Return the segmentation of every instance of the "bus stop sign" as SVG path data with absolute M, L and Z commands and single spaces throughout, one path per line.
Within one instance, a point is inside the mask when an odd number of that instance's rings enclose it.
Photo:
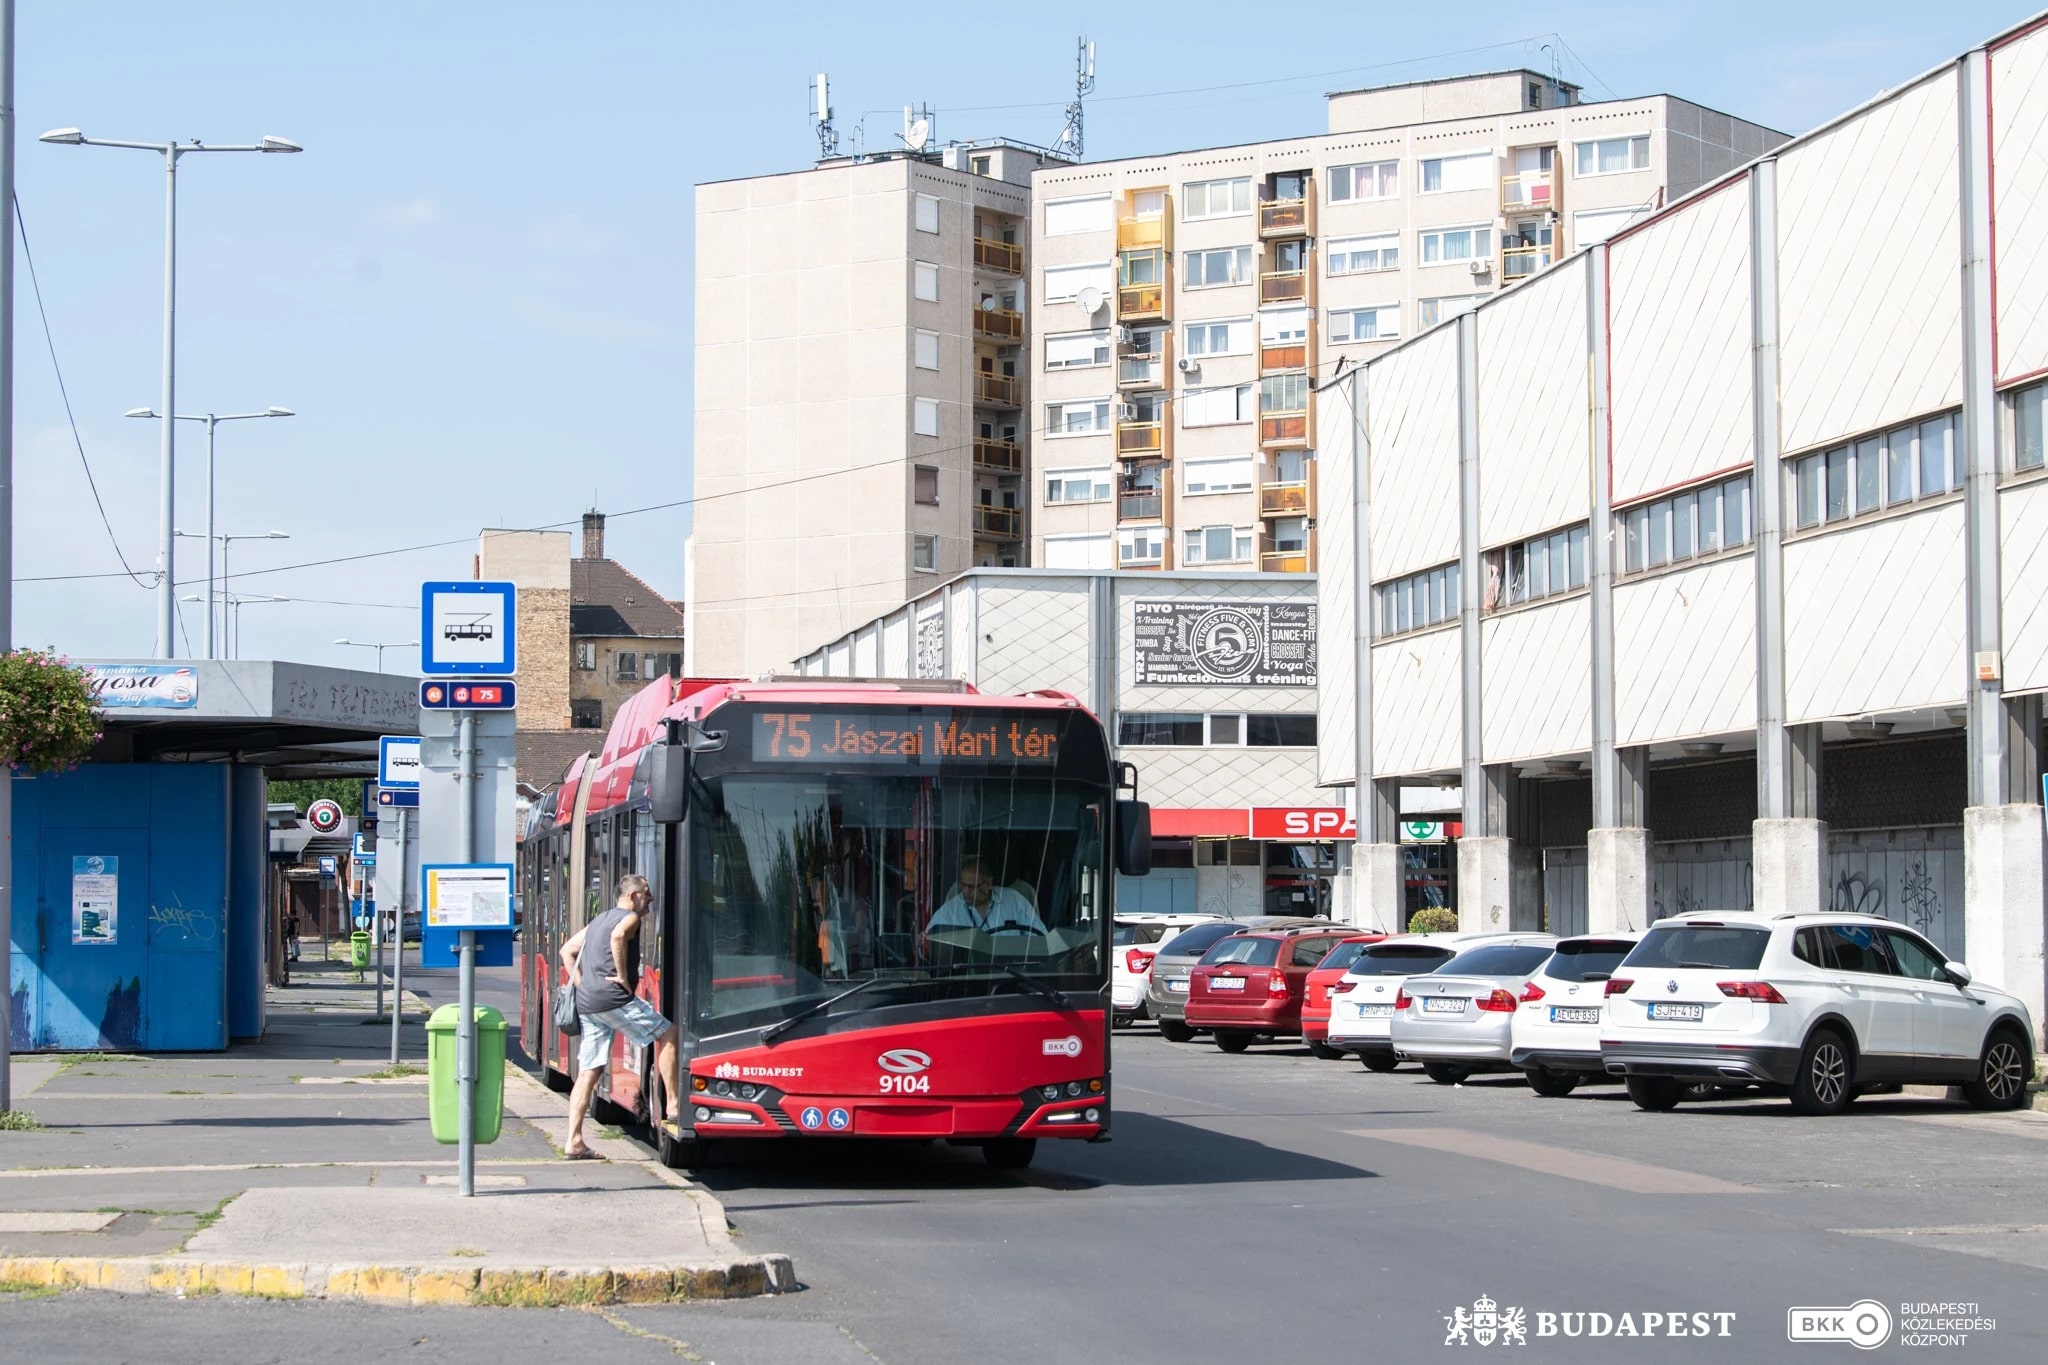
M 487 678 L 512 676 L 516 671 L 516 586 L 508 581 L 479 581 L 458 580 L 423 582 L 421 598 L 421 673 L 428 676 Z

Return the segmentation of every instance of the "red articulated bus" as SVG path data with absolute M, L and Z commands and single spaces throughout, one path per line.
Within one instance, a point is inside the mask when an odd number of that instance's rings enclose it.
M 1106 1140 L 1111 1126 L 1108 971 L 1115 875 L 1149 870 L 1149 808 L 1117 794 L 1135 782 L 1127 765 L 1113 764 L 1103 726 L 1073 696 L 1052 692 L 997 698 L 956 683 L 800 679 L 745 683 L 663 679 L 624 704 L 598 753 L 581 758 L 535 805 L 519 855 L 525 928 L 522 1042 L 558 1089 L 572 1082 L 575 1044 L 551 1026 L 551 993 L 563 987 L 559 945 L 613 899 L 618 878 L 632 871 L 650 878 L 656 908 L 644 930 L 640 994 L 678 1024 L 685 1089 L 678 1124 L 668 1125 L 651 1052 L 619 1038 L 598 1092 L 616 1117 L 649 1125 L 669 1165 L 698 1166 L 716 1143 L 808 1137 L 938 1139 L 979 1146 L 998 1168 L 1027 1165 L 1040 1137 Z

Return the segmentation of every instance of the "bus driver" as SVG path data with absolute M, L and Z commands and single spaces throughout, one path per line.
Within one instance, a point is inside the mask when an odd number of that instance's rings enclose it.
M 989 934 L 1010 933 L 1047 934 L 1047 928 L 1025 897 L 1009 887 L 997 885 L 992 874 L 978 856 L 969 856 L 960 864 L 957 890 L 936 911 L 927 926 L 927 933 L 942 930 L 970 929 Z

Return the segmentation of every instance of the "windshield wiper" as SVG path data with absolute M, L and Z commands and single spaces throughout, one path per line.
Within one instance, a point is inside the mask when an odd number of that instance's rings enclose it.
M 841 992 L 823 999 L 775 1024 L 762 1029 L 759 1036 L 760 1043 L 768 1045 L 810 1018 L 827 1011 L 837 1004 L 871 987 L 893 980 L 893 978 L 871 977 Z
M 1068 1008 L 1068 1001 L 1057 989 L 1040 979 L 1012 965 L 998 963 L 993 965 L 1013 978 L 1030 994 L 1040 997 L 1063 1009 Z

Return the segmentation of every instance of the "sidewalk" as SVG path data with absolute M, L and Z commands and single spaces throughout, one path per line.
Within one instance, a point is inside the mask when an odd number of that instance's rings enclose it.
M 474 1198 L 456 1194 L 456 1150 L 432 1140 L 426 1110 L 424 1004 L 408 992 L 400 1069 L 389 1067 L 389 1023 L 371 1023 L 373 986 L 338 964 L 295 962 L 291 987 L 271 989 L 264 1040 L 219 1054 L 156 1056 L 73 1054 L 13 1060 L 14 1103 L 42 1126 L 0 1133 L 0 1281 L 146 1292 L 352 1299 L 393 1303 L 568 1304 L 659 1301 L 772 1293 L 795 1285 L 789 1258 L 743 1252 L 734 1245 L 719 1201 L 623 1137 L 592 1137 L 605 1162 L 563 1162 L 558 1147 L 567 1103 L 508 1061 L 503 1132 L 496 1143 L 478 1149 Z

